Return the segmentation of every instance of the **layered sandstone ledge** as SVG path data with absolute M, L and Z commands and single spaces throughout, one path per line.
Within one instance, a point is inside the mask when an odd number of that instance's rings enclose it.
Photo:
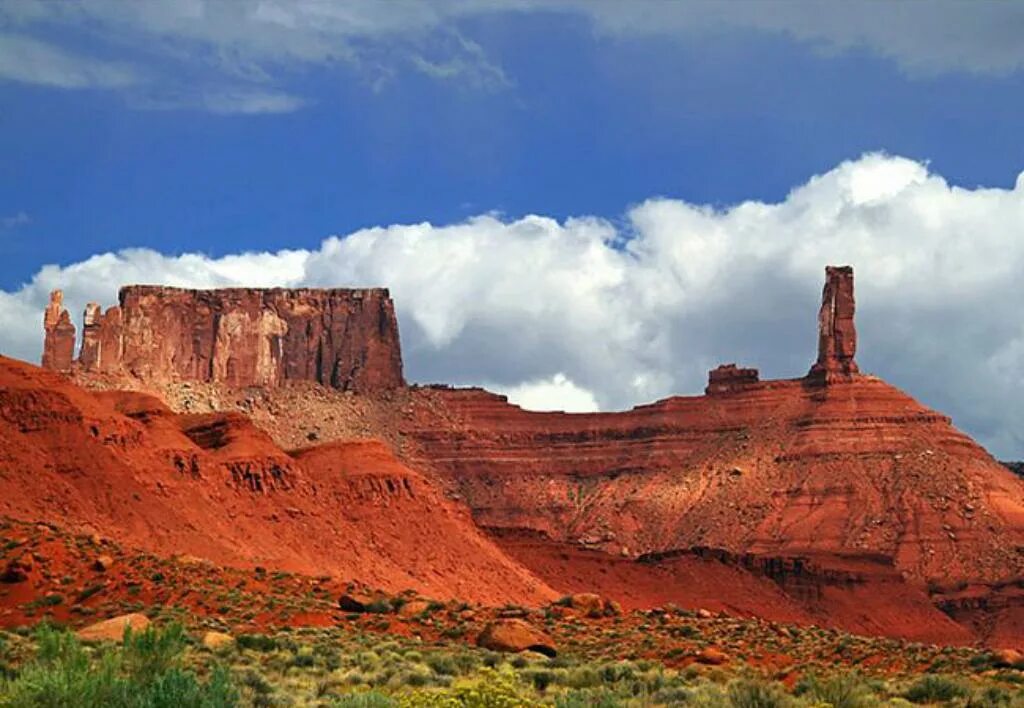
M 312 381 L 338 389 L 367 393 L 404 386 L 398 326 L 393 303 L 386 289 L 261 289 L 237 288 L 202 290 L 137 285 L 121 288 L 118 305 L 104 311 L 92 302 L 85 309 L 82 344 L 77 360 L 73 358 L 76 331 L 63 305 L 61 291 L 54 292 L 44 318 L 45 333 L 43 366 L 50 369 L 137 379 L 151 385 L 182 381 L 215 382 L 235 387 L 279 385 L 288 381 Z

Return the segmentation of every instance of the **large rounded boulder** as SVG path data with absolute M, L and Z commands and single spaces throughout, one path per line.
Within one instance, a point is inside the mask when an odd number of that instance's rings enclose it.
M 515 618 L 494 620 L 486 626 L 477 639 L 478 646 L 496 651 L 515 653 L 526 651 L 533 651 L 552 658 L 558 653 L 554 642 L 548 635 L 521 619 Z

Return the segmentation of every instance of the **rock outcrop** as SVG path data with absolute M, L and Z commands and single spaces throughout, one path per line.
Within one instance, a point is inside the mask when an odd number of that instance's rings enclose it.
M 552 658 L 557 655 L 557 647 L 551 638 L 545 633 L 521 619 L 515 618 L 498 619 L 488 624 L 480 634 L 477 639 L 478 646 L 495 651 L 513 653 L 528 651 L 536 652 Z
M 856 366 L 852 269 L 827 268 L 818 363 L 805 379 L 758 381 L 754 370 L 727 365 L 711 371 L 706 396 L 676 396 L 625 412 L 570 414 L 525 411 L 481 389 L 422 388 L 404 434 L 417 465 L 433 467 L 470 506 L 479 524 L 492 529 L 526 529 L 560 541 L 634 555 L 681 548 L 708 547 L 775 557 L 826 554 L 838 559 L 866 555 L 883 558 L 909 578 L 941 584 L 1004 581 L 1024 574 L 1024 483 L 940 415 L 879 378 L 859 373 Z
M 67 371 L 73 368 L 83 373 L 131 377 L 149 384 L 183 381 L 217 382 L 232 386 L 275 386 L 288 381 L 312 381 L 343 390 L 366 393 L 404 386 L 398 330 L 393 304 L 386 289 L 243 289 L 194 290 L 154 286 L 127 286 L 120 291 L 120 305 L 103 312 L 98 304 L 90 303 L 85 310 L 82 348 L 77 361 L 73 363 L 74 331 L 58 290 L 47 309 L 44 368 Z
M 147 617 L 139 612 L 119 616 L 90 625 L 78 631 L 76 635 L 79 640 L 87 642 L 109 641 L 114 642 L 121 642 L 124 638 L 126 631 L 139 632 L 143 631 L 152 624 Z
M 105 314 L 97 303 L 89 303 L 86 307 L 83 320 L 83 339 L 78 361 L 84 370 L 109 374 L 118 374 L 121 370 L 122 340 L 121 311 L 119 307 L 110 307 Z
M 73 362 L 76 331 L 67 311 L 63 306 L 63 291 L 56 290 L 51 293 L 50 300 L 44 314 L 44 345 L 42 357 L 42 366 L 55 371 L 66 372 L 70 370 Z
M 856 345 L 854 282 L 853 268 L 849 266 L 828 266 L 818 321 L 819 327 L 818 357 L 810 372 L 811 378 L 828 382 L 838 378 L 848 378 L 860 371 L 855 361 Z
M 748 385 L 755 384 L 759 381 L 759 371 L 754 368 L 740 368 L 733 364 L 723 364 L 710 371 L 708 385 L 705 390 L 706 395 L 713 395 L 733 392 L 742 389 Z

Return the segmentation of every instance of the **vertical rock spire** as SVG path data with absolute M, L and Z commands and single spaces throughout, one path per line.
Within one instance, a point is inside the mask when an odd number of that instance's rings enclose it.
M 50 301 L 44 313 L 44 345 L 42 359 L 42 368 L 65 372 L 71 369 L 73 360 L 76 337 L 76 329 L 71 321 L 69 313 L 63 306 L 63 292 L 59 290 L 53 290 L 50 296 Z
M 819 327 L 818 358 L 808 374 L 812 378 L 828 381 L 838 377 L 849 377 L 860 371 L 855 361 L 856 345 L 854 282 L 853 268 L 849 266 L 826 266 L 826 275 L 818 321 Z

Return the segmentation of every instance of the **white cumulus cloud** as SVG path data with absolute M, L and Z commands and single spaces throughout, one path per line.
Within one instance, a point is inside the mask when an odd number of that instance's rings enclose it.
M 662 197 L 631 206 L 619 226 L 592 216 L 559 221 L 535 215 L 510 220 L 487 214 L 451 225 L 414 224 L 384 226 L 326 238 L 316 250 L 240 254 L 216 259 L 196 254 L 168 256 L 144 249 L 102 254 L 73 265 L 44 267 L 20 290 L 0 293 L 0 351 L 36 361 L 41 347 L 41 314 L 50 289 L 61 287 L 77 320 L 87 299 L 113 304 L 119 284 L 141 282 L 194 286 L 389 286 L 397 303 L 408 376 L 415 381 L 490 385 L 531 406 L 623 408 L 670 394 L 700 392 L 708 369 L 724 361 L 759 367 L 766 378 L 804 375 L 815 355 L 817 308 L 825 264 L 851 264 L 856 268 L 861 369 L 880 375 L 954 418 L 955 422 L 1002 456 L 1024 456 L 1024 325 L 1019 294 L 1024 271 L 1024 179 L 1011 188 L 960 188 L 918 161 L 871 153 L 807 180 L 778 203 L 744 202 L 721 209 Z
M 527 410 L 540 411 L 557 411 L 578 413 L 599 411 L 599 406 L 593 393 L 578 386 L 561 373 L 546 379 L 526 382 L 512 387 L 493 386 L 492 389 L 507 396 L 510 402 Z

